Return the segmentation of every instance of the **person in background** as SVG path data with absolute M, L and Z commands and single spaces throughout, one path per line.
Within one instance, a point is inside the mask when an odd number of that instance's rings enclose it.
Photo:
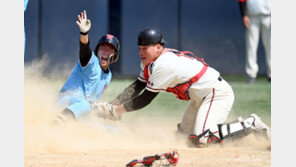
M 271 0 L 238 0 L 244 27 L 246 28 L 246 60 L 245 69 L 248 77 L 247 82 L 250 83 L 255 83 L 256 79 L 259 68 L 257 62 L 257 52 L 260 34 L 260 32 L 265 50 L 265 54 L 267 70 L 267 78 L 270 83 L 271 79 Z

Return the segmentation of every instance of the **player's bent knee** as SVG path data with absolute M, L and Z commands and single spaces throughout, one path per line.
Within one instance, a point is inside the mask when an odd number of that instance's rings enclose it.
M 177 125 L 177 134 L 180 135 L 187 135 L 185 134 L 189 135 L 188 134 L 185 130 L 181 128 L 181 123 L 180 123 L 178 124 Z

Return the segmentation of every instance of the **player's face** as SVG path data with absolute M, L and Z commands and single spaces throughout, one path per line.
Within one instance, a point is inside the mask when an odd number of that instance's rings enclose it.
M 139 54 L 142 60 L 142 63 L 145 65 L 149 65 L 150 62 L 156 60 L 159 55 L 159 52 L 160 54 L 162 48 L 160 46 L 162 45 L 157 44 L 157 45 L 141 46 L 139 46 Z
M 98 51 L 99 58 L 100 62 L 100 64 L 105 71 L 108 67 L 110 63 L 109 60 L 110 55 L 111 55 L 115 53 L 115 49 L 112 44 L 106 43 L 104 43 L 100 45 Z

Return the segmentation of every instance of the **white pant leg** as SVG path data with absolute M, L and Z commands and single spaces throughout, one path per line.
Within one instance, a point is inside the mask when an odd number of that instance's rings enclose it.
M 218 133 L 218 129 L 217 125 L 225 122 L 229 113 L 230 112 L 233 105 L 234 99 L 234 95 L 231 86 L 224 80 L 220 81 L 217 81 L 217 82 L 214 87 L 210 94 L 206 96 L 206 97 L 202 102 L 197 114 L 194 127 L 194 131 L 193 134 L 197 135 L 197 136 L 208 129 L 209 129 L 214 133 Z
M 257 17 L 258 16 L 250 16 L 250 24 L 248 29 L 246 29 L 246 62 L 245 69 L 248 76 L 251 77 L 256 78 L 257 76 L 258 70 L 259 70 L 257 62 L 257 52 L 259 39 L 260 25 L 259 21 Z
M 262 39 L 265 50 L 265 55 L 267 70 L 267 77 L 271 77 L 271 17 L 269 16 L 261 16 L 261 25 Z

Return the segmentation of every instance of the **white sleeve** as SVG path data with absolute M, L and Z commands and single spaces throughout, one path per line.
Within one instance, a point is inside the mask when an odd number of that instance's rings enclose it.
M 139 76 L 138 75 L 138 80 L 143 81 L 141 82 L 146 82 L 144 75 L 144 69 L 145 67 L 143 63 L 141 61 L 141 66 L 140 64 L 141 70 Z
M 153 92 L 157 92 L 164 91 L 169 87 L 176 76 L 174 71 L 172 67 L 170 65 L 166 64 L 155 64 L 152 66 L 152 70 L 149 72 L 151 73 L 148 81 L 146 87 L 146 89 Z

